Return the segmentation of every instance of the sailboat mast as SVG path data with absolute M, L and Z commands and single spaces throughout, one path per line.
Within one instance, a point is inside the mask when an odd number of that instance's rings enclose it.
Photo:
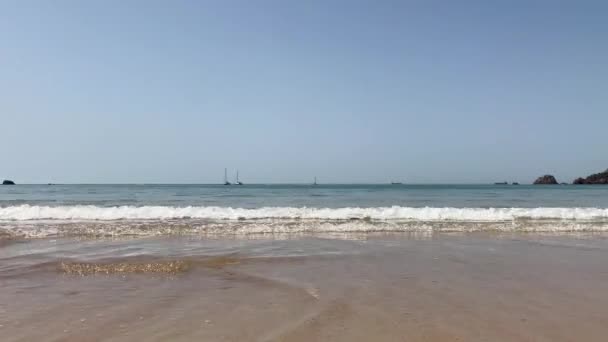
M 231 185 L 233 184 L 228 181 L 227 172 L 227 168 L 225 168 L 224 179 L 224 185 Z

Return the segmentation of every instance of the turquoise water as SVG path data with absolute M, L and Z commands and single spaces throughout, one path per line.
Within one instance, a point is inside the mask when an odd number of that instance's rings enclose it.
M 90 205 L 103 207 L 122 206 L 208 206 L 250 208 L 271 207 L 302 207 L 325 208 L 360 207 L 385 207 L 389 206 L 422 207 L 485 208 L 585 207 L 608 208 L 608 186 L 538 185 L 362 185 L 252 185 L 234 186 L 212 185 L 19 185 L 15 186 L 0 186 L 0 208 L 24 204 L 45 206 Z
M 55 236 L 109 236 L 134 235 L 201 234 L 316 233 L 320 232 L 439 231 L 608 231 L 608 186 L 542 185 L 271 185 L 245 185 L 241 186 L 207 185 L 18 185 L 0 187 L 0 236 L 42 237 Z

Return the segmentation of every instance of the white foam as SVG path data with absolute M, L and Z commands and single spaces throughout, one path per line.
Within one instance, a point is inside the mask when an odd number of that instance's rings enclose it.
M 230 220 L 214 221 L 191 219 L 179 219 L 177 220 L 148 220 L 64 221 L 58 220 L 48 221 L 0 221 L 0 239 L 16 237 L 29 238 L 39 238 L 61 236 L 103 237 L 185 235 L 241 235 L 245 236 L 261 234 L 287 235 L 296 234 L 314 234 L 337 233 L 343 234 L 381 232 L 428 234 L 438 232 L 502 232 L 506 233 L 525 232 L 540 232 L 553 233 L 576 232 L 608 232 L 608 220 L 599 221 L 589 220 L 521 220 L 497 222 L 453 221 L 366 221 L 362 220 L 350 221 L 267 219 L 238 221 Z
M 0 208 L 0 221 L 56 220 L 160 220 L 189 218 L 194 219 L 227 220 L 282 219 L 337 220 L 365 219 L 381 221 L 404 220 L 429 221 L 453 221 L 462 222 L 471 221 L 492 222 L 511 221 L 521 219 L 594 220 L 608 220 L 608 208 L 550 208 L 546 207 L 532 208 L 450 208 L 426 207 L 420 208 L 399 206 L 366 208 L 351 207 L 339 208 L 323 208 L 267 207 L 252 209 L 210 206 L 206 207 L 134 206 L 105 207 L 77 205 L 73 206 L 41 206 L 22 205 Z

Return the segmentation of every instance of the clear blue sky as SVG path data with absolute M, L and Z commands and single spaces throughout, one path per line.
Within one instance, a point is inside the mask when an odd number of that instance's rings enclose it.
M 22 182 L 221 182 L 224 168 L 239 169 L 245 182 L 310 182 L 315 174 L 324 182 L 385 182 L 389 181 L 458 183 L 508 181 L 530 182 L 543 173 L 554 173 L 561 182 L 608 168 L 608 1 L 454 1 L 75 1 L 0 1 L 0 177 Z

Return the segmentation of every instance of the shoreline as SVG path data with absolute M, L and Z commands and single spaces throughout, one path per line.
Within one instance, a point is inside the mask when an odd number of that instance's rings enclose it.
M 124 220 L 46 220 L 0 221 L 0 241 L 39 239 L 50 238 L 54 239 L 69 238 L 94 239 L 99 238 L 139 238 L 163 236 L 174 237 L 238 238 L 252 236 L 272 237 L 291 236 L 311 236 L 327 234 L 371 234 L 394 233 L 398 234 L 483 233 L 497 234 L 536 233 L 558 234 L 579 233 L 599 233 L 608 232 L 608 218 L 584 219 L 535 219 L 521 218 L 490 221 L 478 220 L 394 220 L 346 219 L 337 220 L 325 219 L 295 219 L 258 219 L 236 220 L 186 219 Z
M 79 341 L 92 339 L 175 341 L 202 340 L 229 341 L 242 340 L 290 341 L 332 340 L 339 341 L 394 341 L 406 338 L 411 341 L 479 340 L 540 341 L 602 341 L 607 333 L 605 318 L 608 313 L 608 273 L 604 271 L 608 247 L 608 234 L 507 234 L 477 233 L 446 234 L 366 233 L 244 238 L 158 237 L 123 239 L 89 239 L 67 238 L 26 240 L 0 248 L 0 260 L 8 261 L 0 269 L 3 290 L 0 294 L 0 322 L 4 341 L 51 339 Z

